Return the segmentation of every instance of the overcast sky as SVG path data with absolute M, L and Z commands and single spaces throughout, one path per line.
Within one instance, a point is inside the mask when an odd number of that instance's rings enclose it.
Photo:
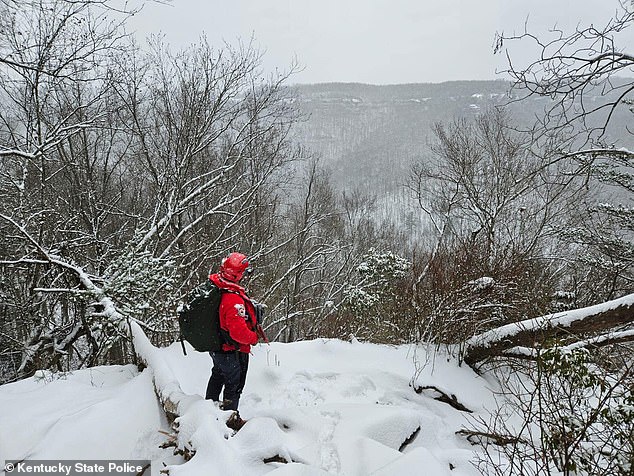
M 179 47 L 194 43 L 204 33 L 211 44 L 236 43 L 238 39 L 247 40 L 253 36 L 259 48 L 265 51 L 264 66 L 269 72 L 275 68 L 286 70 L 295 57 L 303 69 L 291 78 L 291 83 L 346 82 L 360 82 L 378 84 L 433 82 L 462 79 L 487 79 L 502 78 L 495 73 L 505 67 L 504 55 L 494 55 L 492 47 L 496 31 L 521 32 L 526 21 L 532 32 L 542 32 L 554 26 L 572 29 L 577 23 L 601 25 L 616 10 L 617 0 L 172 0 L 172 4 L 148 4 L 130 25 L 143 38 L 152 33 L 163 33 L 170 44 Z M 522 48 L 512 52 L 519 62 L 527 52 Z

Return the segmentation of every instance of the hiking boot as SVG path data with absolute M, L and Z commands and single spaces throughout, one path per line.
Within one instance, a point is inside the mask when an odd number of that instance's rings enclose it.
M 238 431 L 245 425 L 246 421 L 242 419 L 237 411 L 235 413 L 234 411 L 226 422 L 226 426 L 233 430 L 237 432 Z
M 230 400 L 224 399 L 223 401 L 219 403 L 219 408 L 222 410 L 231 410 L 232 402 L 232 400 Z

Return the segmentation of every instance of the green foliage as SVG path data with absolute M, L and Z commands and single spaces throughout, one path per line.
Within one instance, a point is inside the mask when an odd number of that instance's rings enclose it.
M 483 428 L 478 425 L 476 431 L 486 434 L 503 436 L 513 443 L 501 446 L 485 446 L 485 459 L 480 461 L 484 474 L 511 476 L 521 474 L 527 476 L 632 476 L 634 457 L 634 381 L 632 373 L 634 363 L 627 351 L 618 357 L 618 350 L 571 348 L 563 348 L 556 345 L 540 352 L 536 362 L 514 361 L 510 367 L 498 369 L 503 398 L 498 400 L 500 406 Z
M 147 320 L 145 316 L 152 316 L 162 313 L 174 306 L 176 300 L 174 296 L 177 279 L 177 270 L 175 265 L 172 261 L 160 259 L 152 256 L 148 251 L 137 252 L 134 248 L 129 247 L 110 263 L 104 274 L 106 281 L 104 292 L 122 306 L 125 313 L 130 316 L 142 320 Z
M 601 380 L 601 375 L 591 364 L 592 360 L 590 354 L 587 349 L 583 348 L 577 349 L 570 351 L 565 351 L 557 347 L 551 347 L 540 353 L 540 358 L 538 362 L 544 372 L 553 376 L 563 379 L 570 385 L 577 388 L 593 388 L 599 384 Z
M 634 451 L 634 399 L 631 388 L 626 384 L 628 371 L 613 375 L 597 364 L 590 352 L 586 349 L 567 350 L 554 347 L 541 352 L 538 363 L 541 378 L 537 381 L 540 405 L 539 420 L 541 424 L 541 441 L 544 448 L 551 456 L 558 469 L 567 474 L 593 474 L 630 475 Z
M 357 271 L 363 276 L 380 285 L 386 285 L 395 279 L 401 278 L 405 277 L 407 272 L 411 267 L 411 263 L 403 258 L 389 251 L 381 252 L 371 247 L 363 257 L 363 262 L 357 267 Z
M 405 259 L 390 251 L 380 251 L 374 248 L 370 248 L 356 269 L 360 279 L 357 283 L 348 285 L 343 294 L 342 312 L 346 317 L 346 330 L 359 338 L 384 342 L 400 342 L 408 339 L 413 325 L 412 313 L 407 294 L 408 287 L 406 279 L 411 268 L 411 263 Z
M 344 294 L 344 306 L 360 317 L 362 312 L 366 318 L 368 314 L 375 314 L 380 306 L 388 301 L 393 300 L 403 291 L 399 289 L 398 283 L 406 276 L 411 266 L 410 262 L 390 251 L 382 252 L 372 248 L 362 257 L 362 261 L 358 266 L 356 270 L 362 279 L 355 285 L 349 285 Z

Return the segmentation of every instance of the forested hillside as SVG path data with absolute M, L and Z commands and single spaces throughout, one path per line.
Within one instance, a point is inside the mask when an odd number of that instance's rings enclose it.
M 543 115 L 551 101 L 546 97 L 536 96 L 518 103 L 519 92 L 511 90 L 511 81 L 498 80 L 494 81 L 459 81 L 434 84 L 375 85 L 334 83 L 311 85 L 297 85 L 293 87 L 300 111 L 305 114 L 306 120 L 298 123 L 295 128 L 298 140 L 320 156 L 334 171 L 333 178 L 339 187 L 369 186 L 380 193 L 396 193 L 409 174 L 411 164 L 423 157 L 431 160 L 429 148 L 433 140 L 432 126 L 438 122 L 449 122 L 458 117 L 473 118 L 492 108 L 501 107 L 507 110 L 514 127 L 529 129 L 537 118 Z M 632 145 L 631 137 L 625 128 L 630 118 L 628 111 L 619 109 L 615 113 L 610 126 L 610 136 L 624 146 Z M 595 90 L 584 99 L 591 104 L 605 104 L 614 93 Z M 622 78 L 616 82 L 626 82 Z

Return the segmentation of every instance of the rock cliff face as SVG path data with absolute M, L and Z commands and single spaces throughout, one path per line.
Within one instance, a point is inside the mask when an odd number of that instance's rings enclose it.
M 379 193 L 393 193 L 406 178 L 412 161 L 429 156 L 429 143 L 433 140 L 432 125 L 437 122 L 447 122 L 459 117 L 473 117 L 491 107 L 506 106 L 515 125 L 529 125 L 552 102 L 547 98 L 533 98 L 520 102 L 512 102 L 509 82 L 499 81 L 460 81 L 435 84 L 413 84 L 378 86 L 362 84 L 338 83 L 293 86 L 300 109 L 309 118 L 295 128 L 297 140 L 322 157 L 324 163 L 331 168 L 337 185 L 342 188 L 369 187 Z M 625 109 L 614 117 L 615 130 L 620 129 L 631 119 L 631 114 Z M 601 101 L 601 96 L 585 98 L 591 102 Z M 622 134 L 623 145 L 627 146 L 627 134 Z

